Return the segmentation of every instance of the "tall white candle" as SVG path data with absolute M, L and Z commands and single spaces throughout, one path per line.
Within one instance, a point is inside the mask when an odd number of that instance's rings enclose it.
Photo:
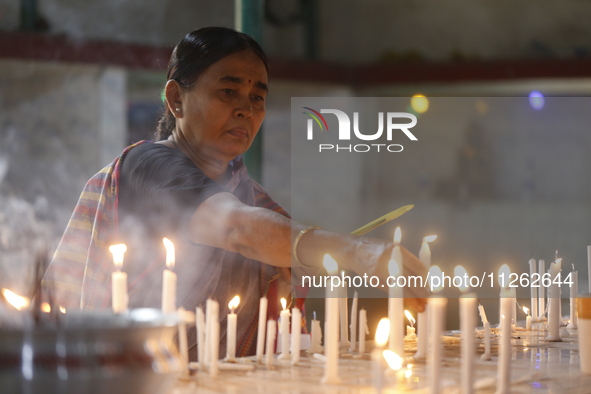
M 427 358 L 427 366 L 429 382 L 429 392 L 432 394 L 436 394 L 440 392 L 441 388 L 442 374 L 441 370 L 442 346 L 442 342 L 441 337 L 444 330 L 445 314 L 448 299 L 434 296 L 429 299 L 429 317 L 430 345 L 429 354 Z
M 211 301 L 208 306 L 207 315 L 208 313 L 210 324 L 210 332 L 209 336 L 210 340 L 209 344 L 210 350 L 210 360 L 209 369 L 211 377 L 215 377 L 218 375 L 219 343 L 220 330 L 219 315 L 219 302 L 212 300 Z
M 402 288 L 396 285 L 396 283 L 390 283 L 389 286 L 388 313 L 388 318 L 390 322 L 389 345 L 389 349 L 397 354 L 404 354 L 404 338 L 403 327 L 404 318 L 403 297 Z M 392 258 L 389 262 L 389 273 L 390 277 L 396 279 L 401 272 L 401 260 L 395 260 L 393 255 Z
M 530 274 L 529 279 L 530 277 L 530 297 L 531 315 L 537 319 L 538 315 L 538 303 L 539 305 L 538 296 L 538 288 L 534 286 L 534 274 L 537 274 L 537 264 L 536 260 L 532 257 L 529 261 Z M 541 284 L 538 280 L 537 285 Z
M 175 260 L 175 251 L 174 246 L 168 238 L 163 238 L 163 242 L 166 248 L 166 268 L 163 272 L 162 308 L 162 312 L 168 314 L 176 312 L 176 289 L 177 275 L 171 270 L 174 268 Z
M 356 348 L 357 336 L 357 330 L 358 298 L 358 293 L 359 292 L 355 291 L 352 303 L 351 312 L 351 317 L 350 330 L 351 334 L 350 341 L 351 345 L 349 349 L 350 352 L 355 352 Z
M 415 359 L 422 359 L 426 358 L 428 338 L 428 323 L 427 310 L 418 314 L 417 323 L 419 332 L 417 346 L 417 350 L 414 356 Z M 424 237 L 421 246 L 419 253 L 419 259 L 428 271 L 431 266 L 431 261 L 432 255 L 429 244 L 437 238 L 436 234 Z
M 578 296 L 578 271 L 574 271 L 574 264 L 573 267 L 573 271 L 571 272 L 571 276 L 570 295 L 569 293 L 570 299 L 570 321 L 566 328 L 573 329 L 577 328 L 576 300 Z
M 267 298 L 264 296 L 260 298 L 259 311 L 258 328 L 257 337 L 256 358 L 257 362 L 262 363 L 263 359 L 265 340 L 266 319 L 268 302 Z
M 198 362 L 202 369 L 205 365 L 205 317 L 203 309 L 201 306 L 196 308 L 196 325 L 197 331 L 196 329 L 197 341 L 197 350 Z
M 237 316 L 235 310 L 240 303 L 240 296 L 236 296 L 229 302 L 228 307 L 231 312 L 227 316 L 227 353 L 226 360 L 230 362 L 235 361 L 236 353 L 236 345 L 237 323 Z
M 491 348 L 490 327 L 490 323 L 487 318 L 486 313 L 483 306 L 479 304 L 478 308 L 481 319 L 483 324 L 483 328 L 485 343 L 485 349 L 484 353 L 481 357 L 481 359 L 486 360 L 490 360 Z
M 411 341 L 412 340 L 416 340 L 416 330 L 414 326 L 414 325 L 416 321 L 412 315 L 408 310 L 404 310 L 404 313 L 406 317 L 410 324 L 410 327 L 408 324 L 406 327 L 406 335 L 404 338 L 405 342 L 407 340 Z
M 114 264 L 116 268 L 116 271 L 112 273 L 112 309 L 114 313 L 120 313 L 127 312 L 128 308 L 127 278 L 127 274 L 121 271 L 125 252 L 127 251 L 126 245 L 122 244 L 110 245 L 109 249 L 113 256 Z
M 532 318 L 530 314 L 530 311 L 526 306 L 522 307 L 523 310 L 526 315 L 526 325 L 525 329 L 529 331 L 530 329 L 531 331 Z
M 540 276 L 540 280 L 538 283 L 541 285 L 538 289 L 538 320 L 543 320 L 545 312 L 546 307 L 545 298 L 545 291 L 546 287 L 543 284 L 543 279 L 546 272 L 545 266 L 545 262 L 542 258 L 538 262 L 538 271 Z
M 286 308 L 287 304 L 286 299 L 282 297 L 281 302 L 282 306 L 282 310 L 280 313 L 280 325 L 279 332 L 281 336 L 282 352 L 278 359 L 290 359 L 290 348 L 289 350 L 290 342 L 290 315 L 289 309 Z
M 350 346 L 348 331 L 348 289 L 347 284 L 344 280 L 340 289 L 339 303 L 340 331 L 340 344 L 342 347 L 346 347 Z M 343 277 L 345 276 L 344 271 L 341 271 Z
M 211 348 L 210 344 L 211 340 L 212 324 L 212 319 L 211 312 L 213 299 L 206 299 L 205 322 L 205 332 L 204 339 L 205 343 L 204 350 L 204 366 L 209 366 L 211 359 Z
M 292 365 L 297 365 L 299 362 L 301 345 L 302 315 L 300 311 L 297 307 L 293 307 L 292 312 L 291 323 L 292 321 L 291 330 L 291 357 Z
M 462 393 L 468 394 L 473 392 L 474 380 L 474 356 L 475 352 L 474 343 L 474 332 L 476 324 L 476 319 L 475 315 L 477 308 L 477 303 L 476 294 L 467 292 L 469 287 L 467 281 L 467 273 L 463 266 L 459 265 L 454 269 L 454 276 L 465 279 L 460 287 L 463 294 L 460 300 L 460 324 L 462 341 L 461 346 L 461 381 Z
M 310 353 L 319 353 L 323 351 L 321 343 L 322 337 L 322 332 L 320 322 L 316 318 L 316 312 L 314 312 L 313 317 L 311 324 L 311 345 L 307 352 Z
M 189 361 L 187 333 L 186 325 L 187 323 L 187 319 L 185 315 L 185 311 L 182 307 L 177 310 L 179 318 L 178 332 L 179 350 L 181 361 L 182 367 L 182 371 L 181 373 L 185 379 L 189 376 Z
M 511 347 L 511 337 L 512 333 L 511 328 L 512 300 L 514 289 L 510 289 L 506 287 L 502 289 L 500 301 L 501 307 L 500 340 L 499 359 L 497 369 L 497 387 L 496 394 L 506 394 L 510 392 L 509 386 L 510 382 Z
M 267 329 L 266 352 L 266 365 L 269 369 L 273 368 L 273 362 L 274 348 L 276 333 L 276 321 L 270 319 L 267 323 Z
M 385 376 L 384 376 L 386 365 L 383 355 L 383 346 L 387 343 L 390 330 L 390 322 L 387 318 L 382 318 L 378 325 L 375 336 L 375 346 L 371 353 L 372 367 L 372 375 L 373 385 L 377 392 L 377 393 L 381 393 L 385 383 Z
M 549 288 L 548 299 L 549 304 L 548 317 L 548 332 L 547 341 L 561 341 L 560 332 L 560 309 L 559 305 L 560 301 L 560 288 L 558 284 L 554 283 L 556 278 L 560 276 L 562 259 L 557 259 L 555 262 L 551 263 L 550 270 L 550 279 L 552 282 Z
M 340 380 L 338 373 L 339 345 L 339 308 L 338 289 L 332 289 L 327 285 L 326 294 L 325 314 L 326 316 L 324 342 L 324 347 L 326 359 L 325 368 L 325 372 L 321 382 L 328 384 L 338 384 Z M 325 254 L 323 263 L 329 275 L 336 275 L 338 272 L 338 266 L 335 260 L 330 255 Z
M 367 314 L 365 309 L 361 309 L 359 312 L 359 353 L 362 357 L 365 353 L 365 338 L 368 333 L 369 333 L 368 329 L 367 320 Z

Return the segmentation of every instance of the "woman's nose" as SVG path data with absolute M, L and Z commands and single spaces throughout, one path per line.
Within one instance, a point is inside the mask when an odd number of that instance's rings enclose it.
M 242 99 L 238 104 L 238 105 L 235 111 L 236 116 L 249 118 L 252 117 L 253 113 L 253 109 L 252 104 L 248 99 Z

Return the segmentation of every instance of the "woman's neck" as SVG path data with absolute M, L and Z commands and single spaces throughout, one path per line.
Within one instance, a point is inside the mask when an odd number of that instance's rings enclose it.
M 186 155 L 205 175 L 219 183 L 224 183 L 227 179 L 227 171 L 229 163 L 225 161 L 212 157 L 210 157 L 195 149 L 184 139 L 174 132 L 165 142 L 171 141 L 171 144 L 165 144 L 180 151 Z

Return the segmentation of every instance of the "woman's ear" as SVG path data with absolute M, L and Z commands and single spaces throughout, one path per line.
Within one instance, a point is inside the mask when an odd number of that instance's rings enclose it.
M 175 118 L 182 118 L 183 113 L 182 110 L 181 89 L 182 89 L 177 81 L 170 79 L 166 84 L 165 88 L 165 92 L 166 104 L 169 110 Z

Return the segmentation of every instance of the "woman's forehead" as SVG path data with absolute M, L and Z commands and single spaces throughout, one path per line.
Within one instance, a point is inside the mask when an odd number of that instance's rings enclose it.
M 250 51 L 242 51 L 225 57 L 210 66 L 205 72 L 203 76 L 208 77 L 216 81 L 241 83 L 246 82 L 252 82 L 262 84 L 266 86 L 268 82 L 268 77 L 266 68 L 264 62 L 254 53 Z

